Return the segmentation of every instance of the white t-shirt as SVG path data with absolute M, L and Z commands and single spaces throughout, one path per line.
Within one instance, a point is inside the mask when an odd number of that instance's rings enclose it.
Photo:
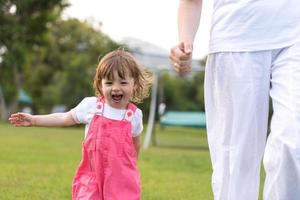
M 286 47 L 294 44 L 300 41 L 300 0 L 214 0 L 214 4 L 212 20 L 210 44 L 209 49 L 210 53 L 229 51 L 231 52 L 268 50 Z
M 71 109 L 71 113 L 75 122 L 79 124 L 86 124 L 85 129 L 85 137 L 86 137 L 91 121 L 96 111 L 97 99 L 97 97 L 85 97 L 75 108 Z M 141 133 L 143 129 L 142 116 L 142 112 L 141 110 L 137 108 L 134 115 L 133 116 L 131 121 L 132 125 L 132 136 L 135 137 L 141 134 Z M 122 120 L 123 119 L 126 112 L 126 109 L 117 109 L 112 107 L 105 103 L 104 104 L 104 110 L 103 114 L 106 118 L 118 120 Z

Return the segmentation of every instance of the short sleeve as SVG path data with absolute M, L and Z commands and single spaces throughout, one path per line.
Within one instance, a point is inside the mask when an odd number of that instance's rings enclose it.
M 135 112 L 134 116 L 132 120 L 132 136 L 135 137 L 139 136 L 142 133 L 143 129 L 143 118 L 142 111 L 139 109 L 138 108 Z
M 83 99 L 75 108 L 71 109 L 71 113 L 73 118 L 76 123 L 81 124 L 89 124 L 95 112 L 96 103 L 97 99 L 96 97 L 87 97 Z

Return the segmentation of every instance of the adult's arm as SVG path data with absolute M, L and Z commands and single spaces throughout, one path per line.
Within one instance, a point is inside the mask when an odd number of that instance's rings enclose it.
M 172 48 L 170 54 L 170 58 L 173 64 L 175 69 L 179 74 L 183 75 L 190 71 L 191 69 L 192 54 L 193 48 L 193 43 L 199 26 L 201 14 L 202 6 L 202 0 L 180 0 L 179 4 L 178 13 L 178 26 L 179 40 L 179 44 Z

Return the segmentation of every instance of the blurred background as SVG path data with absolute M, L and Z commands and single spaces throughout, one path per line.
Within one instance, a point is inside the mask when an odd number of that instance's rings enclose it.
M 203 73 L 192 73 L 189 78 L 178 80 L 173 72 L 168 59 L 169 48 L 177 44 L 177 11 L 178 1 L 170 0 L 159 1 L 133 0 L 124 1 L 118 0 L 89 0 L 85 1 L 75 0 L 68 1 L 64 0 L 27 0 L 23 1 L 4 0 L 0 3 L 1 9 L 0 22 L 0 115 L 2 120 L 6 120 L 11 112 L 22 111 L 38 114 L 43 114 L 53 112 L 65 111 L 77 105 L 84 97 L 94 95 L 92 84 L 95 68 L 100 58 L 108 52 L 122 46 L 135 53 L 141 63 L 163 79 L 161 82 L 164 92 L 160 100 L 165 101 L 168 109 L 176 108 L 184 110 L 203 110 L 202 77 Z M 209 18 L 210 5 L 206 5 L 200 28 L 200 34 L 196 37 L 194 54 L 195 62 L 195 69 L 205 63 L 208 42 Z M 148 104 L 147 100 L 141 106 L 147 117 Z
M 43 114 L 67 111 L 74 107 L 85 97 L 94 95 L 92 84 L 96 66 L 103 55 L 120 47 L 132 52 L 141 64 L 154 74 L 154 81 L 150 98 L 138 105 L 143 110 L 144 120 L 144 130 L 142 134 L 143 147 L 140 154 L 139 165 L 142 182 L 142 200 L 208 200 L 213 199 L 211 191 L 211 167 L 206 135 L 203 93 L 204 68 L 209 38 L 210 16 L 213 1 L 204 1 L 203 10 L 199 32 L 195 40 L 194 49 L 193 71 L 188 76 L 178 77 L 174 72 L 168 58 L 169 49 L 178 43 L 177 26 L 177 9 L 179 0 L 45 0 L 0 0 L 0 200 L 64 200 L 71 199 L 71 185 L 73 176 L 81 158 L 81 145 L 84 134 L 83 126 L 68 128 L 15 128 L 6 122 L 10 114 L 19 111 L 35 114 Z

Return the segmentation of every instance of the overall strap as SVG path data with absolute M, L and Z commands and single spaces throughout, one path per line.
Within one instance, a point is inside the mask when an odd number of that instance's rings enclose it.
M 127 107 L 127 109 L 124 115 L 123 120 L 131 122 L 135 112 L 136 112 L 137 106 L 134 104 L 130 102 Z M 99 115 L 103 115 L 104 109 L 104 101 L 105 101 L 103 96 L 102 96 L 98 98 L 97 99 L 96 106 L 96 110 L 95 114 Z
M 104 97 L 102 96 L 103 97 L 98 97 L 97 99 L 96 106 L 96 110 L 95 114 L 99 115 L 103 115 L 104 107 Z
M 124 120 L 131 122 L 135 112 L 137 108 L 133 103 L 129 103 L 127 107 L 126 113 L 125 113 L 123 121 Z
M 101 102 L 104 103 L 104 96 L 99 97 L 97 98 L 97 102 Z

